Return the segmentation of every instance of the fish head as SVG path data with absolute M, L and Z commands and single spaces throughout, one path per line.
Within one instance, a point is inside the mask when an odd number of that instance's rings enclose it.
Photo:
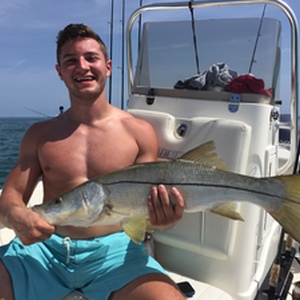
M 35 206 L 32 209 L 43 217 L 47 221 L 51 224 L 62 226 L 70 225 L 71 226 L 79 226 L 88 227 L 97 219 L 98 219 L 105 206 L 106 200 L 108 193 L 107 189 L 100 183 L 92 181 L 89 181 L 62 195 L 51 200 Z

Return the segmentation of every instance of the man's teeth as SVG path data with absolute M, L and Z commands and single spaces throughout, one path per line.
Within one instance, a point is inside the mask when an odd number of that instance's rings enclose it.
M 82 77 L 76 78 L 76 81 L 80 82 L 83 81 L 89 81 L 95 79 L 91 76 L 86 76 L 88 77 Z

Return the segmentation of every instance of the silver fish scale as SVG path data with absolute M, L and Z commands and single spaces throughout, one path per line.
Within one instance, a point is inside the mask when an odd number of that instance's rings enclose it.
M 234 200 L 248 201 L 259 205 L 267 209 L 271 207 L 278 209 L 282 203 L 282 198 L 285 198 L 286 193 L 284 184 L 278 180 L 270 178 L 263 179 L 250 177 L 220 170 L 210 166 L 193 162 L 181 160 L 166 162 L 158 162 L 135 165 L 120 171 L 106 175 L 98 179 L 102 184 L 110 186 L 110 189 L 124 187 L 129 190 L 129 186 L 134 185 L 137 193 L 139 188 L 142 189 L 144 185 L 151 186 L 151 185 L 164 184 L 168 186 L 175 186 L 179 188 L 187 198 L 186 202 L 188 207 L 194 207 L 195 204 L 199 205 L 199 198 L 201 198 L 201 205 L 205 202 L 209 203 L 215 199 L 219 201 Z
M 100 183 L 113 185 L 115 183 L 128 182 L 156 184 L 177 185 L 182 185 L 186 184 L 191 185 L 206 185 L 215 186 L 234 187 L 240 189 L 245 189 L 250 191 L 269 194 L 275 197 L 285 197 L 285 189 L 279 189 L 283 192 L 278 195 L 278 190 L 279 185 L 284 186 L 280 181 L 270 178 L 255 178 L 220 170 L 213 167 L 202 164 L 185 161 L 173 161 L 171 162 L 159 162 L 142 164 L 136 165 L 114 173 L 108 174 L 98 179 Z

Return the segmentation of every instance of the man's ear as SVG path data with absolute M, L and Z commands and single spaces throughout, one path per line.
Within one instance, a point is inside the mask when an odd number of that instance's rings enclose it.
M 55 68 L 61 80 L 63 80 L 62 78 L 61 69 L 60 71 L 60 67 L 57 63 L 55 66 Z
M 106 70 L 107 68 L 106 75 L 108 77 L 110 77 L 112 68 L 112 60 L 107 60 L 106 63 Z

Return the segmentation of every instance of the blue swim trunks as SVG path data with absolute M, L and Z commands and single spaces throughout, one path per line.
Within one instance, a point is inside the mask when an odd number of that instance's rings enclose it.
M 106 236 L 85 240 L 73 240 L 55 235 L 42 243 L 38 243 L 28 246 L 24 246 L 17 237 L 11 243 L 0 248 L 0 258 L 3 262 L 11 275 L 16 300 L 33 300 L 37 299 L 50 300 L 62 299 L 73 291 L 80 291 L 89 299 L 108 299 L 111 293 L 121 288 L 133 280 L 143 275 L 151 273 L 166 273 L 162 267 L 150 256 L 145 251 L 144 245 L 137 245 L 131 241 L 124 231 Z

